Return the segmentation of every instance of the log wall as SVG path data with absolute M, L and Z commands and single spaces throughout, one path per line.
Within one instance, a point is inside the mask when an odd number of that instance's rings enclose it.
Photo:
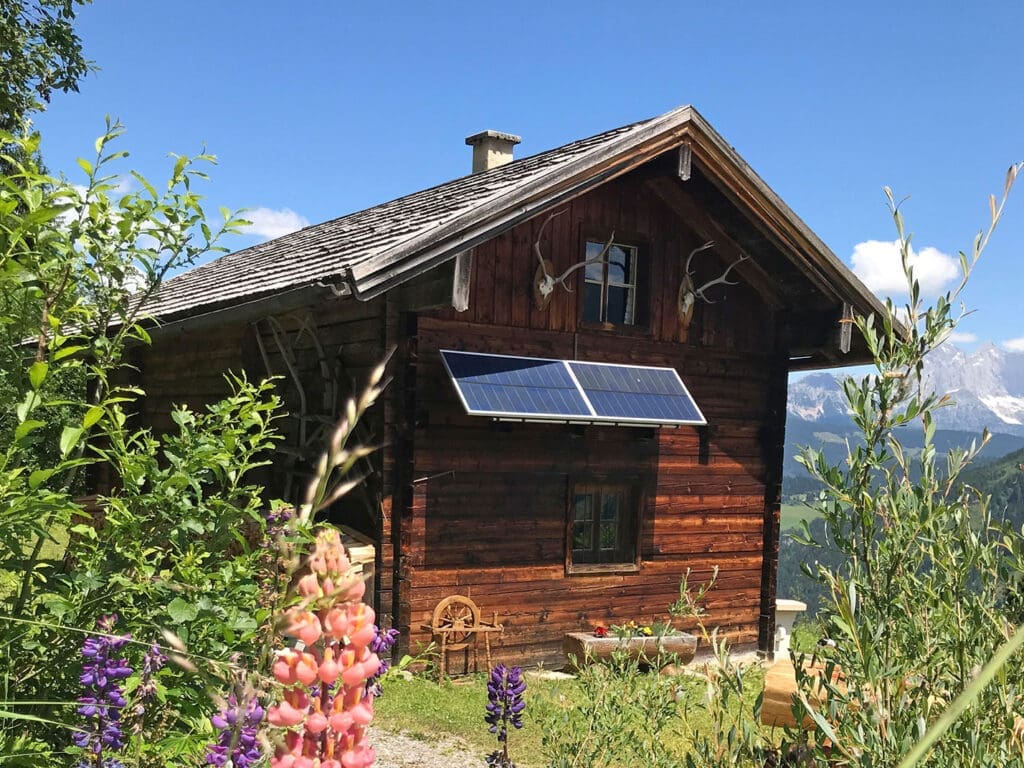
M 765 553 L 775 551 L 765 539 L 766 522 L 777 514 L 773 448 L 784 423 L 774 392 L 785 373 L 785 358 L 776 349 L 775 318 L 753 290 L 744 285 L 714 288 L 712 304 L 699 304 L 689 331 L 680 327 L 675 301 L 686 253 L 701 243 L 673 213 L 629 178 L 605 186 L 572 203 L 547 225 L 541 249 L 560 272 L 584 258 L 586 240 L 605 241 L 614 228 L 617 241 L 638 244 L 648 264 L 645 287 L 649 321 L 646 328 L 588 327 L 582 320 L 583 270 L 568 281 L 573 294 L 558 287 L 549 308 L 537 310 L 532 297 L 536 262 L 532 247 L 545 217 L 525 223 L 475 249 L 469 310 L 422 313 L 408 333 L 413 340 L 403 364 L 413 392 L 414 427 L 408 441 L 408 488 L 401 502 L 402 537 L 396 624 L 409 631 L 413 649 L 430 638 L 422 628 L 439 600 L 451 593 L 470 594 L 488 618 L 496 610 L 507 631 L 496 643 L 495 657 L 509 662 L 560 663 L 563 633 L 616 623 L 665 619 L 667 606 L 677 599 L 680 576 L 691 568 L 691 583 L 707 580 L 716 566 L 721 570 L 717 587 L 709 596 L 710 623 L 742 645 L 756 646 L 763 628 Z M 493 353 L 672 366 L 678 370 L 709 421 L 703 445 L 698 428 L 654 429 L 499 423 L 465 414 L 437 353 L 442 348 Z M 565 563 L 568 497 L 574 477 L 634 477 L 642 488 L 639 572 L 569 576 Z M 707 252 L 693 260 L 698 284 L 721 273 L 725 265 Z
M 191 331 L 158 333 L 153 346 L 137 349 L 133 360 L 137 369 L 134 380 L 146 393 L 139 410 L 140 421 L 158 433 L 176 429 L 169 415 L 174 405 L 185 404 L 197 410 L 231 393 L 225 372 L 245 372 L 251 381 L 277 375 L 276 389 L 285 409 L 276 426 L 284 438 L 270 468 L 254 474 L 251 479 L 266 486 L 266 501 L 281 498 L 292 503 L 300 502 L 313 472 L 313 466 L 348 397 L 362 390 L 372 369 L 385 357 L 385 299 L 370 302 L 334 301 L 246 323 L 226 322 Z M 389 480 L 392 467 L 391 454 L 382 450 L 369 458 L 361 471 L 369 481 L 348 495 L 327 515 L 332 521 L 350 526 L 380 542 L 390 537 L 390 491 L 385 502 L 384 480 Z M 390 622 L 393 567 L 392 548 L 378 545 L 375 592 L 383 609 L 383 621 Z M 354 443 L 383 446 L 390 441 L 384 432 L 386 408 L 384 403 L 359 424 Z

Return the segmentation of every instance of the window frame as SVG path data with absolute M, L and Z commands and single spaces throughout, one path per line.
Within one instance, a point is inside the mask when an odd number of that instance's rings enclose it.
M 625 234 L 615 237 L 612 244 L 632 251 L 635 260 L 632 271 L 632 284 L 609 281 L 609 263 L 602 264 L 601 301 L 600 315 L 605 319 L 595 320 L 587 317 L 586 299 L 587 287 L 599 283 L 587 279 L 587 269 L 580 270 L 578 289 L 580 296 L 578 307 L 578 322 L 580 327 L 630 334 L 650 335 L 650 321 L 651 315 L 649 281 L 650 276 L 649 245 L 642 237 Z M 629 324 L 607 321 L 608 287 L 632 287 L 633 322 Z M 602 248 L 607 242 L 607 234 L 599 236 L 596 229 L 588 228 L 582 236 L 581 249 L 584 262 L 587 258 L 588 247 L 592 242 Z
M 644 495 L 637 477 L 625 477 L 583 475 L 569 478 L 567 486 L 565 541 L 565 572 L 569 575 L 624 573 L 634 573 L 640 570 L 641 548 L 642 511 L 644 507 Z M 576 498 L 581 489 L 589 493 L 600 493 L 602 499 L 606 491 L 621 493 L 628 515 L 623 515 L 621 509 L 618 525 L 618 535 L 621 540 L 617 545 L 618 549 L 630 549 L 633 559 L 610 562 L 596 562 L 582 563 L 574 561 L 574 537 L 576 522 Z M 600 514 L 602 505 L 600 501 L 594 505 L 594 529 L 592 547 L 594 551 L 600 551 Z

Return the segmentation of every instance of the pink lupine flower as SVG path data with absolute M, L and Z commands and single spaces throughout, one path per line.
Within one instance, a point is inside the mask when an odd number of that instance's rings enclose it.
M 308 562 L 310 572 L 298 581 L 299 604 L 288 611 L 283 625 L 285 633 L 303 642 L 302 650 L 288 649 L 279 652 L 272 669 L 274 676 L 285 688 L 281 702 L 268 708 L 267 719 L 274 726 L 287 729 L 270 762 L 271 768 L 368 768 L 375 760 L 375 752 L 365 742 L 366 729 L 373 717 L 373 697 L 366 684 L 376 673 L 382 664 L 371 646 L 376 635 L 374 610 L 358 601 L 366 589 L 361 579 L 351 573 L 351 565 L 335 529 L 321 529 Z
M 289 613 L 290 622 L 285 633 L 299 638 L 307 646 L 312 646 L 319 638 L 322 632 L 321 623 L 317 616 L 309 611 L 293 611 Z

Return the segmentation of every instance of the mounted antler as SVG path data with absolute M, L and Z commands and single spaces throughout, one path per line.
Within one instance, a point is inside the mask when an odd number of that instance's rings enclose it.
M 541 249 L 541 241 L 545 229 L 550 221 L 566 212 L 562 210 L 551 214 L 542 224 L 533 246 L 539 265 L 535 273 L 534 282 L 534 298 L 538 309 L 544 309 L 549 302 L 556 286 L 561 285 L 567 292 L 572 293 L 573 289 L 566 284 L 566 279 L 575 271 L 590 265 L 603 262 L 612 246 L 614 239 L 614 230 L 598 256 L 575 264 L 556 277 L 553 275 L 554 269 L 552 262 L 544 258 Z
M 710 241 L 691 251 L 686 261 L 683 275 L 678 294 L 678 307 L 681 323 L 684 329 L 689 326 L 697 298 L 699 298 L 706 303 L 716 303 L 705 296 L 705 291 L 715 285 L 737 285 L 737 282 L 727 280 L 727 276 L 734 267 L 749 257 L 745 254 L 728 266 L 720 276 L 702 285 L 698 289 L 694 284 L 690 265 L 694 256 L 698 253 L 711 248 L 715 245 L 714 241 Z

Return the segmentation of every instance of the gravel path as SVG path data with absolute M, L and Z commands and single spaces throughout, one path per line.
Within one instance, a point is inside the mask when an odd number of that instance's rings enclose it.
M 448 737 L 433 738 L 429 742 L 404 734 L 393 733 L 382 729 L 370 727 L 369 732 L 370 742 L 376 751 L 377 757 L 375 764 L 376 768 L 482 768 L 485 764 L 485 754 L 459 740 Z

